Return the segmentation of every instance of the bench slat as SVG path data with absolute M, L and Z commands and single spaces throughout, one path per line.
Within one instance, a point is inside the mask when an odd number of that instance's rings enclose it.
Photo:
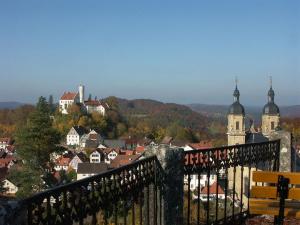
M 277 187 L 267 186 L 253 186 L 251 192 L 251 198 L 271 198 L 276 199 L 277 197 Z M 289 191 L 288 199 L 291 199 L 300 200 L 300 188 L 290 188 Z
M 261 171 L 253 171 L 253 178 L 252 178 L 254 182 L 255 182 L 274 183 L 275 185 L 278 181 L 278 177 L 279 175 L 283 175 L 285 178 L 289 178 L 290 180 L 290 184 L 300 184 L 300 173 L 290 172 L 279 172 Z
M 255 209 L 251 209 L 250 207 L 250 214 L 253 215 L 257 214 L 258 215 L 269 215 L 278 216 L 279 214 L 279 209 L 267 208 L 269 209 L 262 209 L 262 210 L 254 208 Z M 300 219 L 300 211 L 295 209 L 287 208 L 286 210 L 285 208 L 284 216 L 287 217 L 292 217 L 298 219 Z
M 250 207 L 256 207 L 260 208 L 263 207 L 265 208 L 272 207 L 270 208 L 274 207 L 279 208 L 279 200 L 267 199 L 262 199 L 250 198 L 249 201 Z M 286 200 L 285 203 L 286 208 L 296 208 L 300 209 L 300 203 L 299 201 L 291 200 Z
M 279 200 L 258 199 L 257 199 L 250 199 L 249 201 L 250 205 L 249 208 L 250 214 L 261 214 L 274 215 L 278 215 L 279 213 Z M 300 202 L 296 201 L 286 201 L 285 208 L 285 216 L 300 218 Z

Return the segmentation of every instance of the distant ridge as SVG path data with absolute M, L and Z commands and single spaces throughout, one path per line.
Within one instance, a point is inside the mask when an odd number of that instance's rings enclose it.
M 168 126 L 170 123 L 177 122 L 183 126 L 197 130 L 206 131 L 208 124 L 209 118 L 194 111 L 187 106 L 173 103 L 165 103 L 154 100 L 148 99 L 139 99 L 129 100 L 125 99 L 117 98 L 118 103 L 121 114 L 128 118 L 139 120 L 152 120 L 151 125 L 158 125 L 164 127 Z
M 10 102 L 0 102 L 0 109 L 14 109 L 19 107 L 23 105 L 25 105 L 25 103 L 23 103 L 12 101 L 8 101 Z
M 210 117 L 218 117 L 223 118 L 221 117 L 226 117 L 229 105 L 219 105 L 199 104 L 190 104 L 186 106 L 190 107 L 193 110 L 203 115 Z M 285 117 L 292 118 L 300 117 L 300 105 L 294 105 L 290 106 L 279 106 L 281 114 L 281 117 Z M 263 107 L 262 105 L 261 107 L 255 106 L 245 106 L 246 114 L 256 120 L 260 120 L 261 115 Z

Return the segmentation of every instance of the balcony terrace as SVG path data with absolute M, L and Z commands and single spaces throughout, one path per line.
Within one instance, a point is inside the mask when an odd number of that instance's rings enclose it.
M 251 183 L 251 172 L 257 170 L 279 171 L 280 141 L 276 140 L 268 142 L 240 145 L 201 150 L 184 151 L 178 148 L 171 148 L 165 145 L 149 148 L 146 152 L 144 158 L 131 164 L 75 182 L 48 190 L 16 203 L 14 209 L 1 216 L 3 224 L 38 225 L 70 225 L 74 224 L 85 225 L 94 225 L 98 224 L 113 225 L 169 225 L 232 224 L 252 224 L 253 219 L 246 223 L 251 216 L 248 209 Z

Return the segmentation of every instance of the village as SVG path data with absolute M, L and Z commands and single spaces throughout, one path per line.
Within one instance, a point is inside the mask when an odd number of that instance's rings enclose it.
M 131 163 L 144 158 L 143 155 L 145 150 L 150 147 L 161 145 L 165 145 L 182 148 L 186 151 L 208 149 L 213 147 L 212 141 L 202 141 L 198 143 L 179 142 L 168 136 L 164 137 L 162 141 L 158 143 L 147 137 L 139 139 L 130 137 L 115 139 L 110 139 L 104 136 L 100 129 L 88 129 L 85 127 L 77 125 L 72 127 L 67 134 L 63 142 L 60 144 L 63 150 L 61 153 L 54 153 L 50 155 L 51 162 L 54 168 L 51 172 L 57 180 L 57 184 L 64 184 L 67 182 L 64 176 L 68 176 L 68 182 L 79 180 L 117 168 Z M 15 156 L 18 150 L 12 137 L 2 137 L 0 140 L 0 178 L 3 184 L 3 188 L 2 195 L 8 197 L 14 197 L 18 190 L 18 184 L 9 180 L 8 175 L 11 169 L 18 166 L 23 161 Z M 70 107 L 75 104 L 88 113 L 98 113 L 104 116 L 110 108 L 108 104 L 96 98 L 85 100 L 85 87 L 79 84 L 78 92 L 64 92 L 59 101 L 58 109 L 61 114 L 67 115 Z M 195 175 L 189 178 L 186 175 L 184 181 L 187 190 L 188 180 L 190 178 L 190 189 L 193 191 L 197 190 L 200 183 L 201 197 L 201 201 L 207 201 L 207 193 L 210 193 L 210 198 L 215 198 L 216 194 L 221 198 L 225 197 L 224 191 L 220 185 L 217 186 L 217 174 L 211 174 L 209 178 L 204 174 L 199 177 Z M 210 184 L 210 189 L 209 191 L 206 184 Z M 219 174 L 220 178 L 225 174 Z

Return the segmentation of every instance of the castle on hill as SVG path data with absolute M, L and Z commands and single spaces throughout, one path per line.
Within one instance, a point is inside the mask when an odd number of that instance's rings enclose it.
M 97 112 L 104 116 L 109 106 L 108 104 L 96 98 L 93 101 L 90 97 L 88 100 L 85 100 L 85 89 L 84 85 L 79 85 L 78 90 L 78 92 L 64 92 L 64 93 L 61 97 L 59 103 L 59 111 L 63 114 L 68 114 L 68 109 L 74 104 L 76 104 L 80 106 L 82 110 L 87 111 L 85 112 L 90 113 Z
M 270 88 L 268 92 L 268 101 L 263 108 L 262 113 L 262 120 L 261 129 L 255 130 L 253 122 L 252 123 L 250 129 L 246 130 L 245 125 L 245 110 L 243 106 L 240 102 L 240 93 L 237 86 L 237 81 L 233 95 L 234 99 L 233 104 L 229 108 L 227 117 L 228 121 L 227 132 L 228 141 L 228 145 L 233 145 L 249 143 L 254 143 L 268 141 L 272 132 L 280 128 L 280 112 L 279 108 L 274 101 L 275 93 L 272 87 L 272 80 L 270 80 Z

